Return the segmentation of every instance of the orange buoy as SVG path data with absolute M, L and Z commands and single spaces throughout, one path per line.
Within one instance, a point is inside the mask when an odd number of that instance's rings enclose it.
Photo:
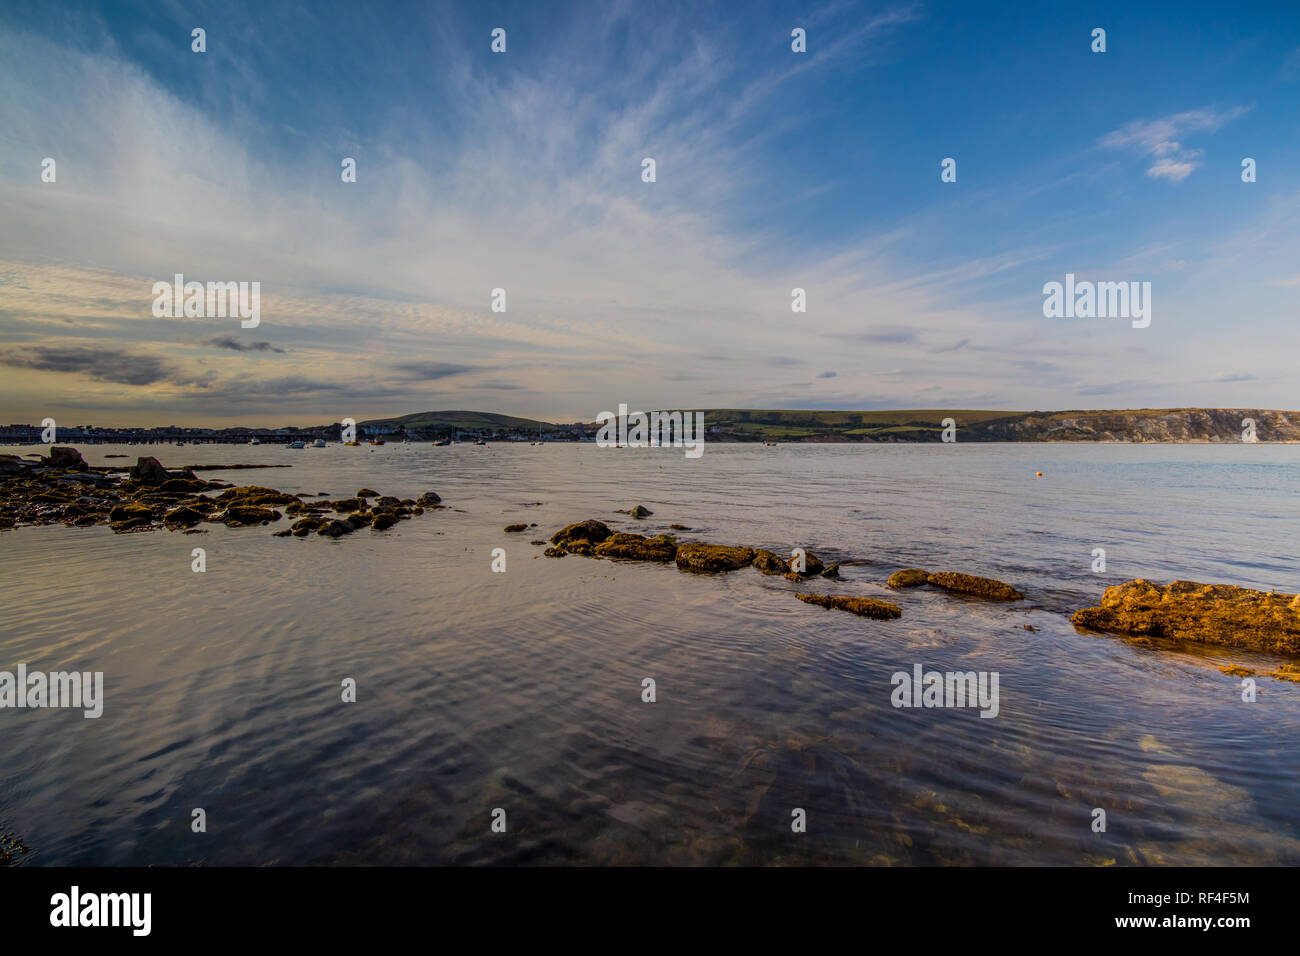
M 1043 472 L 1039 471 L 1035 473 L 1037 477 L 1041 477 L 1043 476 Z

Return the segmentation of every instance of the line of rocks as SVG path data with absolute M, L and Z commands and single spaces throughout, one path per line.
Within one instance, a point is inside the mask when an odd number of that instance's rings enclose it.
M 428 491 L 416 499 L 385 496 L 365 487 L 353 497 L 336 500 L 303 501 L 303 496 L 260 486 L 238 486 L 201 479 L 190 469 L 169 471 L 156 458 L 142 457 L 122 476 L 120 468 L 90 468 L 75 448 L 52 447 L 48 456 L 35 463 L 10 455 L 0 456 L 0 529 L 60 523 L 78 527 L 108 525 L 116 533 L 169 529 L 201 534 L 200 523 L 219 523 L 233 528 L 270 525 L 287 516 L 298 519 L 275 536 L 305 536 L 312 533 L 335 538 L 367 526 L 378 532 L 440 506 L 441 497 Z

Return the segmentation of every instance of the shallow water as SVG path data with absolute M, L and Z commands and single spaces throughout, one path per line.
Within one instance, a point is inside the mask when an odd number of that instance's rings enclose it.
M 1270 671 L 1277 662 L 1246 653 L 1137 646 L 1123 639 L 1076 632 L 1067 614 L 1097 601 L 1104 587 L 1140 576 L 1300 591 L 1300 446 L 958 445 L 710 445 L 698 461 L 670 449 L 600 449 L 592 445 L 393 445 L 350 448 L 82 446 L 92 465 L 111 453 L 156 454 L 166 463 L 292 462 L 293 469 L 204 473 L 205 477 L 343 497 L 364 486 L 404 497 L 435 489 L 448 505 L 379 534 L 366 529 L 339 540 L 272 538 L 272 528 L 114 535 L 107 528 L 28 527 L 0 534 L 0 669 L 104 671 L 107 701 L 100 720 L 61 710 L 0 710 L 0 827 L 32 847 L 27 864 L 612 863 L 1181 864 L 1299 863 L 1300 686 L 1259 677 L 1259 700 L 1243 704 L 1239 682 L 1216 668 L 1234 662 Z M 586 516 L 650 534 L 682 522 L 681 538 L 811 551 L 844 563 L 841 581 L 797 584 L 748 569 L 721 577 L 684 574 L 669 566 L 544 557 L 534 541 Z M 894 709 L 890 676 L 920 663 L 927 669 L 998 672 L 1001 710 L 992 720 L 971 709 Z M 990 575 L 1017 585 L 1028 597 L 1014 607 L 880 585 L 891 570 L 909 566 Z M 901 620 L 873 621 L 795 601 L 796 590 L 879 596 L 902 606 Z M 641 522 L 615 512 L 642 503 L 655 513 Z M 358 702 L 340 702 L 340 681 L 357 680 Z M 191 548 L 207 550 L 207 573 L 191 572 Z M 207 833 L 190 831 L 195 807 L 207 811 Z M 507 572 L 490 571 L 495 547 L 506 548 Z M 792 809 L 806 811 L 807 833 L 791 832 Z M 491 832 L 493 808 L 506 810 L 507 832 Z M 1106 549 L 1107 572 L 1090 571 L 1095 547 Z M 656 680 L 657 702 L 641 702 L 644 677 Z M 1107 811 L 1107 832 L 1092 832 L 1093 808 Z M 522 535 L 502 532 L 512 522 L 538 523 Z

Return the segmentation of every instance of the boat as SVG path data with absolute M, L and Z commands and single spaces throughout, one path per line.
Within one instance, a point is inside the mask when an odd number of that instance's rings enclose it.
M 448 446 L 452 444 L 451 440 L 446 438 L 442 438 L 433 442 L 433 446 L 440 447 Z
M 317 438 L 313 443 L 311 447 L 316 448 L 323 448 L 327 447 L 327 443 L 322 439 Z
M 764 441 L 764 446 L 773 447 L 777 445 L 777 443 L 773 441 Z
M 176 447 L 183 447 L 186 443 L 183 441 L 178 441 L 175 443 Z
M 370 439 L 369 444 L 373 446 L 379 446 L 385 444 L 385 439 Z
M 353 440 L 342 443 L 347 447 L 359 447 L 360 442 Z
M 297 440 L 288 444 L 287 448 L 296 449 L 303 449 L 305 446 L 305 442 L 301 440 Z
M 259 445 L 261 444 L 260 440 L 255 437 L 249 440 L 248 444 L 251 446 Z
M 478 439 L 473 442 L 474 445 L 479 446 L 487 446 L 487 441 L 480 439 Z

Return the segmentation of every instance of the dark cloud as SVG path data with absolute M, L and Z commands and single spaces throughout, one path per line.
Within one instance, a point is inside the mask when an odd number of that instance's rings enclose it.
M 84 375 L 94 380 L 136 386 L 142 386 L 168 380 L 176 374 L 175 367 L 162 359 L 149 355 L 139 355 L 112 349 L 96 349 L 80 347 L 33 348 L 29 351 L 0 353 L 0 363 L 14 367 Z
M 204 340 L 202 344 L 212 347 L 241 352 L 253 351 L 282 353 L 286 350 L 274 346 L 268 341 L 242 342 L 232 336 L 221 336 Z
M 436 380 L 466 373 L 481 370 L 472 366 L 468 366 L 434 362 L 411 362 L 394 365 L 394 369 L 408 379 L 421 381 Z
M 837 372 L 833 371 L 824 371 L 815 376 L 819 379 L 829 379 L 837 377 Z

